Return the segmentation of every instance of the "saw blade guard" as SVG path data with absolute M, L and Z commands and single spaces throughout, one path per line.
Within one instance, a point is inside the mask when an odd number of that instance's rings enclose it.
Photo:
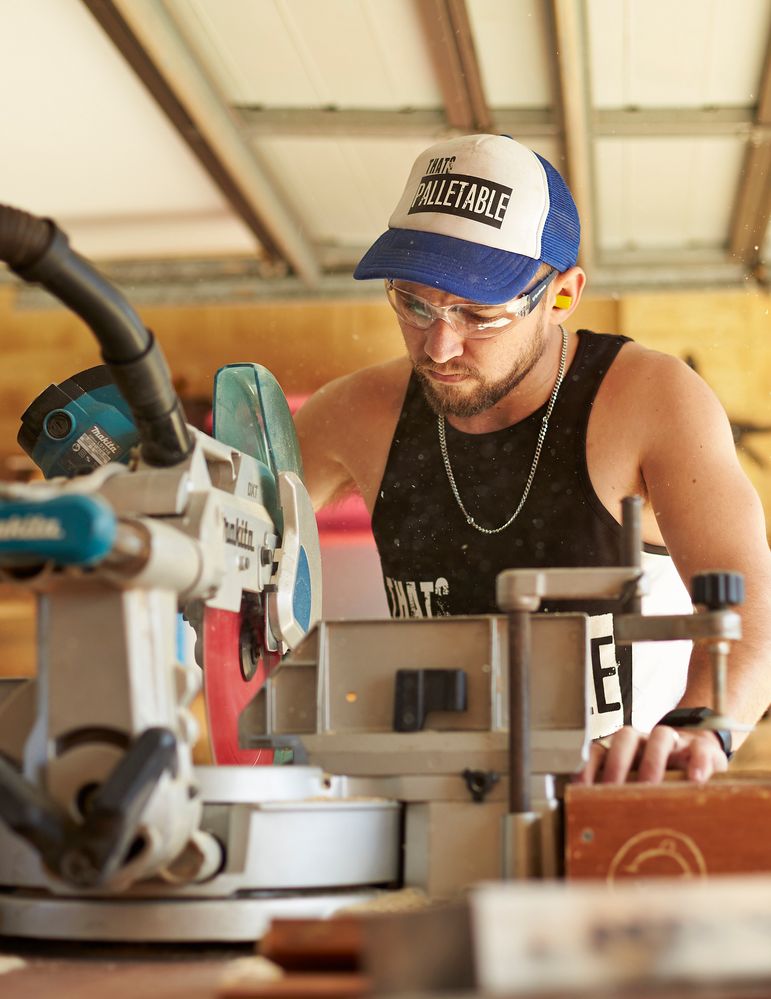
M 237 363 L 220 368 L 215 378 L 213 409 L 213 434 L 216 439 L 254 457 L 260 465 L 263 500 L 281 538 L 280 556 L 269 601 L 269 632 L 266 636 L 268 650 L 283 653 L 294 647 L 321 616 L 321 561 L 317 527 L 312 505 L 302 480 L 303 472 L 300 448 L 288 403 L 279 383 L 268 369 L 256 363 Z
M 270 583 L 250 601 L 243 602 L 239 614 L 208 606 L 203 609 L 204 661 L 204 682 L 211 746 L 216 763 L 251 765 L 275 762 L 271 751 L 241 749 L 239 718 L 285 653 L 294 648 L 321 616 L 321 564 L 318 531 L 312 505 L 302 480 L 302 459 L 289 405 L 277 380 L 265 367 L 254 363 L 237 363 L 220 368 L 215 378 L 213 398 L 213 435 L 216 440 L 256 460 L 259 494 L 252 497 L 263 504 L 276 529 Z
M 218 440 L 255 458 L 267 472 L 262 478 L 263 500 L 279 532 L 284 531 L 281 500 L 277 487 L 280 472 L 294 472 L 301 480 L 303 474 L 300 450 L 290 410 L 285 396 L 278 382 L 268 369 L 256 363 L 237 363 L 222 367 L 215 376 L 213 403 L 213 436 Z

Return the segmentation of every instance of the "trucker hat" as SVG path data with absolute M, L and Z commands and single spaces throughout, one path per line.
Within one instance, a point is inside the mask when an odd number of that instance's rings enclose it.
M 487 304 L 499 304 L 513 299 L 525 289 L 543 262 L 562 272 L 576 263 L 580 236 L 580 225 L 576 205 L 564 180 L 548 161 L 509 136 L 484 134 L 457 137 L 432 145 L 416 159 L 402 196 L 389 221 L 389 229 L 370 247 L 353 272 L 356 279 L 384 278 L 405 280 L 435 287 L 460 297 Z

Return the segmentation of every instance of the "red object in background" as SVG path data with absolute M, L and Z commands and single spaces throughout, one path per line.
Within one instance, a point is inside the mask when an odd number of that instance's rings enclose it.
M 242 618 L 240 613 L 206 607 L 204 611 L 204 666 L 203 673 L 205 700 L 210 743 L 214 762 L 219 765 L 264 765 L 273 763 L 274 751 L 264 749 L 241 749 L 239 745 L 238 723 L 241 712 L 257 693 L 280 658 L 277 654 L 264 653 L 253 675 L 247 680 L 241 671 L 241 634 Z

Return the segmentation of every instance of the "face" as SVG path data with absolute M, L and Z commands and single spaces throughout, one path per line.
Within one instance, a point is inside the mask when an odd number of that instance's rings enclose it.
M 542 301 L 531 314 L 517 322 L 500 335 L 483 340 L 465 339 L 440 317 L 426 330 L 417 329 L 399 320 L 408 351 L 428 403 L 437 415 L 464 417 L 476 416 L 491 408 L 504 398 L 527 376 L 543 355 L 546 343 L 546 318 Z M 429 287 L 407 282 L 400 282 L 404 288 L 437 306 L 445 306 L 466 301 Z

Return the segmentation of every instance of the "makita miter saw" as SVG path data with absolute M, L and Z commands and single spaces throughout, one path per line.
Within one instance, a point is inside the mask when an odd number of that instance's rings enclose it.
M 258 836 L 248 802 L 312 799 L 332 809 L 339 789 L 314 768 L 294 768 L 278 786 L 275 769 L 252 765 L 273 760 L 271 751 L 240 749 L 238 718 L 272 669 L 320 617 L 320 560 L 315 517 L 302 480 L 299 452 L 288 405 L 275 379 L 259 365 L 230 365 L 216 374 L 212 438 L 187 425 L 158 343 L 118 292 L 72 249 L 54 223 L 0 206 L 0 256 L 22 279 L 41 284 L 86 321 L 98 338 L 105 364 L 47 389 L 25 413 L 19 440 L 49 477 L 45 482 L 0 485 L 0 580 L 36 593 L 38 623 L 38 678 L 4 683 L 0 692 L 0 932 L 21 935 L 132 937 L 125 929 L 141 915 L 129 904 L 105 931 L 105 904 L 117 893 L 133 892 L 134 901 L 191 895 L 178 931 L 187 938 L 258 936 L 260 920 L 229 910 L 240 931 L 209 906 L 206 928 L 194 922 L 195 899 L 232 898 L 239 893 L 311 886 L 314 890 L 390 880 L 393 871 L 351 870 L 325 868 L 324 843 L 313 843 L 320 872 L 285 874 L 276 859 L 287 831 Z M 215 767 L 194 770 L 191 759 L 198 728 L 188 708 L 200 685 L 202 666 Z M 196 631 L 196 665 L 179 653 L 181 611 Z M 310 854 L 309 831 L 294 846 Z M 390 836 L 396 808 L 387 809 Z

